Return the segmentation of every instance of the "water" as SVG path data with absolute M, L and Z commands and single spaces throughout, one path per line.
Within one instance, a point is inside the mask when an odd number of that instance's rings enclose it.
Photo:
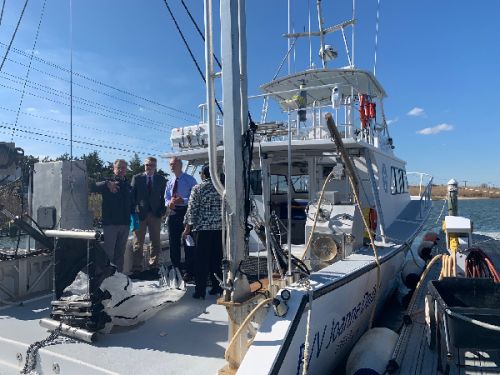
M 500 239 L 500 199 L 462 199 L 458 201 L 458 212 L 459 216 L 463 216 L 471 219 L 473 224 L 473 229 L 474 233 L 491 237 L 495 239 Z M 438 233 L 440 232 L 444 216 L 447 215 L 447 205 L 446 201 L 441 200 L 439 201 L 434 201 L 432 209 L 428 220 L 422 232 L 431 231 Z M 414 241 L 418 243 L 420 241 Z

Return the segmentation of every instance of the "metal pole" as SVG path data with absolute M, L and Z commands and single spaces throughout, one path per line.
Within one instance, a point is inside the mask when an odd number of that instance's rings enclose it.
M 288 54 L 287 58 L 288 64 L 288 74 L 291 74 L 291 55 L 290 57 L 291 42 L 290 38 L 287 38 L 288 42 L 288 49 L 287 47 Z M 291 34 L 291 0 L 288 0 L 288 34 Z
M 352 56 L 351 60 L 352 66 L 353 68 L 355 65 L 355 23 L 353 23 L 352 26 L 352 37 L 351 56 Z M 355 4 L 355 0 L 353 0 L 352 3 L 352 20 L 356 19 L 355 18 L 355 9 L 356 11 Z
M 214 81 L 215 77 L 214 71 L 213 54 L 212 0 L 205 0 L 205 41 L 206 83 L 207 112 L 208 132 L 208 150 L 210 175 L 214 186 L 220 195 L 222 196 L 224 192 L 224 187 L 221 182 L 219 177 L 217 161 L 217 142 L 216 138 L 215 99 Z
M 228 258 L 230 262 L 229 278 L 233 280 L 240 263 L 244 256 L 244 208 L 241 203 L 244 199 L 244 193 L 242 147 L 242 129 L 241 106 L 242 101 L 247 99 L 241 97 L 240 72 L 239 30 L 238 21 L 240 14 L 237 2 L 229 0 L 222 0 L 220 4 L 221 30 L 222 72 L 223 70 L 222 81 L 224 116 L 223 120 L 224 126 L 224 157 L 226 176 L 225 186 L 226 190 L 226 204 L 228 215 L 228 225 L 231 229 L 228 233 Z M 234 286 L 232 298 L 234 302 L 234 296 L 244 295 L 246 291 L 237 289 L 243 285 L 239 283 Z
M 321 8 L 321 0 L 317 0 L 317 13 L 319 26 L 320 42 L 320 51 L 322 51 L 321 55 L 322 63 L 322 67 L 326 69 L 326 62 L 324 54 L 324 43 L 323 26 L 323 22 Z
M 239 8 L 238 6 L 239 14 L 239 52 L 240 74 L 240 81 L 241 103 L 241 116 L 242 134 L 244 134 L 248 127 L 248 121 L 247 76 L 247 59 L 246 36 L 246 28 L 245 5 L 245 0 L 239 0 Z
M 266 239 L 267 264 L 268 282 L 269 283 L 268 290 L 270 291 L 272 296 L 274 296 L 273 283 L 273 272 L 272 263 L 273 255 L 271 247 L 270 230 L 269 224 L 270 222 L 270 180 L 269 163 L 267 155 L 261 153 L 260 156 L 262 179 L 262 194 L 264 210 L 265 237 Z
M 292 149 L 291 151 L 292 143 L 292 135 L 291 122 L 289 122 L 288 131 L 288 141 L 287 154 L 288 164 L 287 177 L 288 181 L 287 192 L 287 238 L 288 260 L 287 274 L 286 275 L 289 281 L 291 282 L 292 271 L 291 267 L 291 258 L 292 254 L 291 247 L 292 213 L 291 205 L 292 199 Z M 298 133 L 299 116 L 297 111 L 296 129 Z

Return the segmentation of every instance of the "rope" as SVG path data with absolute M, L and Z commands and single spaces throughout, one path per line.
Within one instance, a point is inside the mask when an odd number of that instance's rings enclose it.
M 328 182 L 329 182 L 332 177 L 334 173 L 334 172 L 333 168 L 332 170 L 329 174 L 325 180 L 325 181 L 321 190 L 320 196 L 318 200 L 317 207 L 313 223 L 306 246 L 302 255 L 300 259 L 303 261 L 307 252 L 308 251 L 311 244 L 313 235 L 315 230 L 320 211 L 321 205 L 326 187 Z
M 435 256 L 434 256 L 428 264 L 426 268 L 420 277 L 420 278 L 415 289 L 408 305 L 407 311 L 407 315 L 409 315 L 409 309 L 411 308 L 415 301 L 416 297 L 418 293 L 417 292 L 423 284 L 423 282 L 430 271 L 432 267 L 437 261 L 443 257 L 443 254 L 439 254 Z
M 308 306 L 307 321 L 306 328 L 306 332 L 304 348 L 304 355 L 303 364 L 302 375 L 307 375 L 309 368 L 309 356 L 310 336 L 311 318 L 312 314 L 313 292 L 312 288 L 308 280 L 306 287 L 308 290 L 309 297 Z
M 462 320 L 486 329 L 491 330 L 498 332 L 500 332 L 500 327 L 495 325 L 494 325 L 474 319 L 468 317 L 464 315 L 454 312 L 449 309 L 445 309 L 446 313 L 451 316 Z
M 27 5 L 28 4 L 28 0 L 26 0 L 19 18 L 14 32 L 11 39 L 6 51 L 6 52 L 0 65 L 0 72 L 2 69 L 4 64 L 10 50 L 16 34 L 17 32 L 22 19 Z M 3 6 L 2 8 L 2 15 L 3 13 Z
M 455 257 L 454 255 L 443 255 L 442 258 L 442 267 L 441 272 L 439 278 L 439 280 L 441 280 L 445 277 L 452 277 L 456 276 L 456 272 Z
M 438 223 L 441 218 L 444 211 L 445 205 L 446 207 L 447 199 L 444 199 L 442 208 L 439 215 L 438 216 L 435 222 L 435 224 L 439 224 Z
M 236 340 L 250 321 L 261 308 L 272 301 L 274 298 L 268 298 L 263 300 L 249 313 L 245 319 L 240 325 L 238 329 L 233 336 L 226 349 L 224 357 L 226 361 L 230 363 L 234 367 L 238 367 L 238 364 L 231 360 L 230 356 L 230 352 L 236 341 Z

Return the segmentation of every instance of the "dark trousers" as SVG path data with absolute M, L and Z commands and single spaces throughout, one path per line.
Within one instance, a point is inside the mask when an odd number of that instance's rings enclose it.
M 222 261 L 222 230 L 209 230 L 207 231 L 198 231 L 191 233 L 195 242 L 196 263 L 195 284 L 196 282 L 195 291 L 196 293 L 204 296 L 206 292 L 207 276 L 210 275 L 210 279 L 212 284 L 212 288 L 216 288 L 220 284 L 213 274 L 215 273 L 222 279 L 221 261 Z
M 194 266 L 194 247 L 189 247 L 183 242 L 181 238 L 184 227 L 183 221 L 186 210 L 178 210 L 175 215 L 170 215 L 168 218 L 169 242 L 171 264 L 178 268 L 181 268 L 181 245 L 184 245 L 185 259 L 185 267 L 187 272 L 193 275 L 195 271 Z

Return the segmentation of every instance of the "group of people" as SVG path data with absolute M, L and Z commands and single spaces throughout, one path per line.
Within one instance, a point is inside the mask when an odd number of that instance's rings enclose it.
M 209 165 L 204 165 L 200 173 L 201 182 L 197 183 L 196 179 L 182 171 L 182 161 L 175 156 L 168 162 L 174 177 L 168 180 L 157 172 L 157 158 L 147 157 L 144 163 L 145 172 L 133 176 L 130 185 L 126 178 L 127 164 L 124 159 L 117 159 L 113 165 L 113 178 L 92 184 L 91 191 L 101 193 L 102 197 L 102 220 L 104 235 L 104 248 L 109 258 L 116 265 L 118 272 L 123 272 L 125 250 L 131 225 L 134 233 L 132 275 L 144 271 L 144 242 L 147 231 L 151 242 L 149 258 L 149 269 L 156 270 L 159 266 L 159 257 L 161 249 L 160 238 L 162 219 L 167 213 L 171 265 L 183 270 L 185 280 L 195 279 L 195 291 L 193 298 L 205 298 L 208 275 L 212 286 L 208 294 L 216 295 L 222 292 L 214 273 L 221 279 L 222 238 L 221 197 L 211 182 Z M 189 234 L 194 241 L 194 246 L 187 246 L 186 239 Z M 184 269 L 181 262 L 181 247 L 184 247 Z

